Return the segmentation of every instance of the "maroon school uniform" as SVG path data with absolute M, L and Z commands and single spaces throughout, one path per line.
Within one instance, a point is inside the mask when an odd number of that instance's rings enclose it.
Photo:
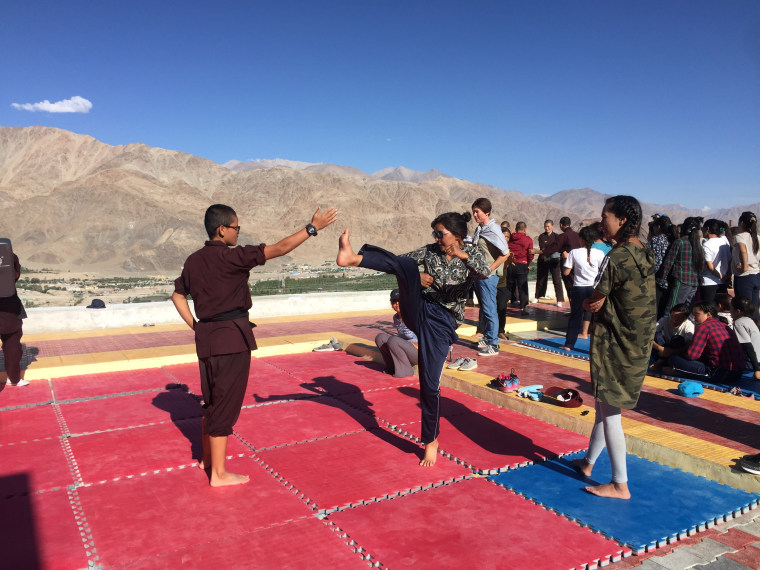
M 198 321 L 195 325 L 195 340 L 200 369 L 202 390 L 205 404 L 206 433 L 213 436 L 230 435 L 239 415 L 245 393 L 250 365 L 250 351 L 257 348 L 248 317 L 248 311 L 252 305 L 248 282 L 251 268 L 265 263 L 264 244 L 230 247 L 218 240 L 206 241 L 204 247 L 187 257 L 181 276 L 175 280 L 175 292 L 184 296 L 191 295 Z

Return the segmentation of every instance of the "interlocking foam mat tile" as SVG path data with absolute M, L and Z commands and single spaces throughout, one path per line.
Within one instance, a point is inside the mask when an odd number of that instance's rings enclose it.
M 160 554 L 154 557 L 132 560 L 116 567 L 131 570 L 163 570 L 169 568 L 222 568 L 232 570 L 247 570 L 252 568 L 288 570 L 317 567 L 333 570 L 360 570 L 367 567 L 367 563 L 360 559 L 360 555 L 356 553 L 324 523 L 312 517 L 310 517 L 210 542 L 202 541 L 203 533 L 199 530 L 197 534 L 197 544 Z
M 37 492 L 73 484 L 74 480 L 60 437 L 52 438 L 4 446 L 0 452 L 0 498 L 27 492 Z M 24 474 L 24 487 L 19 486 L 21 478 L 11 476 L 15 474 Z
M 57 401 L 76 399 L 85 399 L 100 396 L 146 390 L 157 390 L 164 389 L 167 384 L 173 383 L 172 378 L 159 368 L 109 372 L 76 376 L 53 378 L 52 383 Z
M 564 345 L 565 337 L 555 337 L 553 338 L 541 338 L 543 339 L 522 340 L 519 344 L 521 345 L 548 351 L 565 356 L 588 360 L 589 356 L 590 344 L 589 339 L 578 339 L 575 344 L 573 350 L 569 351 L 559 348 Z
M 416 381 L 411 385 L 394 387 L 382 390 L 376 390 L 338 395 L 337 398 L 366 413 L 374 415 L 381 421 L 394 425 L 400 425 L 420 421 L 419 389 Z M 496 410 L 498 406 L 446 387 L 441 387 L 440 412 L 441 416 L 450 416 L 469 413 L 473 411 Z
M 101 557 L 101 563 L 107 568 L 135 559 L 154 556 L 193 544 L 221 540 L 239 535 L 257 528 L 264 528 L 301 518 L 313 516 L 313 512 L 294 494 L 248 457 L 227 460 L 227 468 L 232 472 L 251 475 L 249 484 L 222 488 L 210 488 L 206 473 L 195 467 L 161 472 L 78 489 L 83 509 L 86 514 L 95 547 Z
M 7 408 L 22 407 L 52 402 L 53 397 L 48 380 L 33 380 L 28 386 L 22 387 L 14 387 L 6 384 L 5 388 L 0 392 L 0 409 Z
M 359 366 L 365 369 L 370 367 L 364 365 L 372 365 L 373 371 L 381 373 L 381 365 L 369 362 L 363 358 L 340 351 L 320 352 L 301 353 L 268 357 L 261 359 L 269 364 L 287 371 L 295 375 L 317 373 L 329 370 L 344 369 Z
M 674 539 L 690 530 L 703 529 L 704 525 L 757 503 L 758 496 L 629 454 L 627 460 L 629 483 L 632 499 L 624 500 L 597 497 L 583 491 L 584 486 L 605 483 L 611 481 L 611 469 L 606 450 L 598 459 L 591 477 L 586 479 L 575 470 L 571 459 L 584 457 L 585 451 L 494 475 L 490 479 L 529 498 L 537 503 L 604 534 L 638 551 L 655 547 L 658 541 Z
M 439 440 L 440 450 L 479 472 L 508 468 L 585 448 L 588 443 L 588 437 L 546 423 L 506 408 L 442 417 Z M 419 424 L 414 424 L 403 428 L 416 437 L 419 437 Z
M 421 468 L 418 464 L 422 454 L 421 447 L 407 439 L 387 430 L 378 428 L 368 431 L 310 442 L 305 444 L 261 451 L 256 454 L 277 474 L 286 480 L 323 510 L 331 509 L 401 491 L 420 485 L 427 485 L 454 478 L 469 475 L 470 471 L 443 457 L 439 456 L 434 468 Z
M 14 497 L 7 499 L 0 499 L 0 509 L 4 523 L 3 530 L 0 534 L 0 550 L 3 554 L 2 563 L 3 568 L 14 569 L 42 568 L 47 569 L 65 569 L 88 568 L 88 558 L 72 506 L 69 492 L 65 488 L 55 491 Z
M 652 375 L 668 379 L 678 383 L 688 380 L 697 381 L 707 390 L 714 390 L 722 392 L 727 392 L 735 388 L 739 388 L 744 395 L 753 397 L 757 400 L 760 400 L 760 383 L 752 377 L 753 372 L 745 372 L 743 376 L 739 379 L 737 383 L 719 383 L 696 380 L 667 375 L 657 372 Z
M 583 568 L 597 560 L 618 559 L 624 549 L 612 541 L 532 503 L 510 492 L 506 492 L 484 479 L 476 478 L 332 513 L 327 518 L 384 567 L 425 569 L 450 568 L 527 568 L 541 570 Z M 448 532 L 436 532 L 444 524 Z
M 243 409 L 234 430 L 235 434 L 257 449 L 284 445 L 312 440 L 374 427 L 378 425 L 374 418 L 351 407 L 329 396 L 285 402 Z
M 3 410 L 0 414 L 0 445 L 16 443 L 49 437 L 59 437 L 62 432 L 56 414 L 54 404 L 26 408 Z
M 157 392 L 148 392 L 60 404 L 61 412 L 71 434 L 78 434 L 143 425 L 153 423 L 197 417 L 203 413 L 199 403 L 186 393 L 180 390 L 168 390 Z
M 200 395 L 201 393 L 199 365 L 197 362 L 179 364 L 162 366 L 162 370 L 170 377 L 172 381 L 178 384 L 183 384 L 187 386 L 190 392 Z
M 306 382 L 300 378 L 292 375 L 276 367 L 265 364 L 260 364 L 251 370 L 248 382 L 247 394 L 243 405 L 251 405 L 259 403 L 308 398 L 318 396 L 323 396 L 325 392 L 316 385 L 310 382 Z
M 202 457 L 201 426 L 200 418 L 192 419 L 84 435 L 68 438 L 69 445 L 80 474 L 83 483 L 93 483 L 133 475 L 139 475 L 159 469 L 176 468 L 183 465 L 195 465 Z M 233 456 L 251 454 L 250 450 L 242 443 L 232 436 L 228 441 L 227 456 Z

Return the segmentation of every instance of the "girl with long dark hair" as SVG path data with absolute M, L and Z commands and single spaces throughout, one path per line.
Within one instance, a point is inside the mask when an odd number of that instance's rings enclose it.
M 699 218 L 693 217 L 687 217 L 681 225 L 680 238 L 674 241 L 669 248 L 658 273 L 660 277 L 667 280 L 668 294 L 664 314 L 669 314 L 671 308 L 676 304 L 685 303 L 691 305 L 699 284 L 699 275 L 702 271 L 704 264 L 704 256 L 700 236 L 701 223 Z
M 757 217 L 753 212 L 745 211 L 741 215 L 738 221 L 739 230 L 734 237 L 733 259 L 735 271 L 734 286 L 736 296 L 747 297 L 756 307 L 760 306 L 760 243 L 757 230 Z M 758 317 L 757 310 L 755 316 L 756 321 Z
M 602 212 L 603 229 L 607 238 L 615 240 L 615 246 L 604 259 L 592 296 L 584 302 L 584 308 L 596 314 L 594 333 L 591 338 L 590 365 L 591 378 L 595 401 L 595 421 L 586 455 L 583 459 L 575 460 L 576 467 L 586 476 L 590 476 L 597 458 L 606 445 L 612 468 L 612 479 L 610 483 L 585 488 L 588 492 L 599 496 L 623 499 L 629 499 L 631 495 L 627 484 L 626 445 L 621 419 L 621 408 L 631 409 L 636 406 L 646 373 L 656 324 L 655 304 L 654 255 L 651 249 L 644 246 L 638 237 L 642 221 L 641 206 L 632 196 L 616 196 L 607 200 Z

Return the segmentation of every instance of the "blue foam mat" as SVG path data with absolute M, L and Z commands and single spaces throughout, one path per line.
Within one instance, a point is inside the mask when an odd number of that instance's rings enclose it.
M 718 519 L 740 513 L 742 509 L 757 505 L 760 496 L 721 484 L 632 455 L 626 457 L 632 499 L 624 500 L 597 497 L 584 491 L 584 486 L 610 482 L 611 470 L 606 449 L 595 463 L 594 472 L 590 478 L 583 477 L 574 467 L 571 459 L 584 457 L 585 451 L 494 475 L 489 479 L 571 519 L 638 551 L 657 547 L 658 543 L 683 537 L 689 531 L 703 530 Z
M 590 347 L 589 339 L 577 339 L 573 350 L 567 351 L 560 348 L 565 342 L 565 337 L 554 337 L 529 340 L 522 340 L 519 344 L 556 353 L 565 356 L 575 358 L 588 360 Z
M 688 378 L 683 378 L 657 373 L 650 372 L 651 375 L 656 376 L 675 381 L 679 383 L 688 380 L 698 382 L 706 389 L 710 389 L 722 392 L 728 392 L 733 388 L 738 387 L 744 394 L 753 396 L 756 400 L 760 400 L 760 382 L 753 378 L 753 371 L 743 373 L 737 384 L 718 383 L 714 383 Z

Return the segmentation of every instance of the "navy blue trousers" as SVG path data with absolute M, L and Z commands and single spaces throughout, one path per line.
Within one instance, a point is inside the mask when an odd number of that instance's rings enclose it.
M 359 252 L 363 257 L 359 266 L 395 275 L 397 279 L 400 294 L 399 303 L 402 320 L 417 336 L 419 341 L 418 358 L 421 410 L 421 438 L 424 445 L 433 441 L 439 436 L 440 400 L 440 380 L 444 364 L 450 347 L 458 338 L 456 334 L 457 323 L 450 311 L 438 304 L 429 302 L 423 297 L 419 271 L 416 262 L 410 258 L 397 256 L 376 246 L 365 244 Z

